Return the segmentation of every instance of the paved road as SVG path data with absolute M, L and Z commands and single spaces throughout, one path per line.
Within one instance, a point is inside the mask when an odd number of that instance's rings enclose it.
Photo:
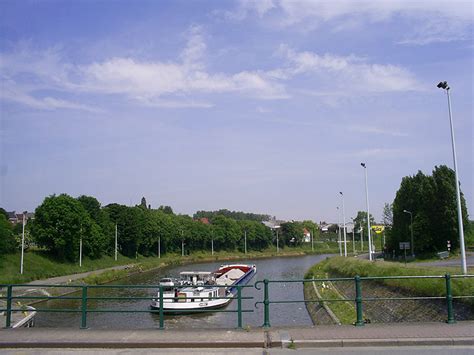
M 402 348 L 411 346 L 474 347 L 474 322 L 464 321 L 455 324 L 431 323 L 370 324 L 363 327 L 347 326 L 328 326 L 266 329 L 256 328 L 250 331 L 242 330 L 211 330 L 197 329 L 193 330 L 151 329 L 144 330 L 54 329 L 41 329 L 29 328 L 0 330 L 0 349 L 23 348 L 52 348 L 101 349 L 105 348 L 116 349 L 132 348 L 143 349 L 183 349 L 206 348 L 229 349 L 239 348 L 258 349 L 315 348 L 322 349 L 330 347 L 339 348 L 382 347 Z
M 458 258 L 452 258 L 445 260 L 434 261 L 426 262 L 417 262 L 416 265 L 420 265 L 441 266 L 453 266 L 460 267 L 461 265 L 461 261 L 460 257 L 456 257 Z M 474 266 L 474 253 L 470 252 L 466 254 L 466 263 L 468 267 L 468 271 L 473 272 Z
M 81 273 L 50 278 L 48 279 L 36 280 L 29 283 L 29 285 L 48 284 L 66 284 L 76 280 L 82 279 L 88 276 L 93 275 L 97 275 L 107 271 L 114 270 L 121 270 L 131 268 L 133 264 L 123 265 L 102 269 Z
M 133 348 L 115 349 L 56 349 L 50 348 L 48 349 L 28 349 L 27 354 L 40 355 L 95 355 L 99 352 L 106 355 L 153 355 L 159 353 L 175 355 L 185 355 L 189 354 L 196 355 L 217 355 L 221 354 L 230 355 L 263 355 L 272 354 L 276 355 L 283 354 L 296 354 L 295 349 L 280 349 L 242 348 L 220 349 L 207 348 L 193 349 L 140 349 Z M 375 355 L 379 354 L 388 355 L 443 355 L 447 354 L 454 355 L 472 355 L 474 352 L 474 346 L 416 346 L 412 347 L 371 347 L 349 348 L 317 348 L 317 355 L 341 355 L 345 354 L 356 355 Z M 12 355 L 25 354 L 25 350 L 11 349 L 2 349 L 1 355 Z M 314 349 L 297 349 L 297 353 L 312 355 L 316 353 Z

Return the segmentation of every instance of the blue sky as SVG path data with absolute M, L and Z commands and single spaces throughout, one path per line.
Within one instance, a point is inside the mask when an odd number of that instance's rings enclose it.
M 93 195 L 103 203 L 137 204 L 144 195 L 152 206 L 171 205 L 176 212 L 190 214 L 198 210 L 231 209 L 271 214 L 284 219 L 338 220 L 336 207 L 342 203 L 338 191 L 344 191 L 346 219 L 365 209 L 364 172 L 359 162 L 367 162 L 371 211 L 379 221 L 384 202 L 392 202 L 403 177 L 421 171 L 430 174 L 436 164 L 453 167 L 446 94 L 435 86 L 441 80 L 448 80 L 451 88 L 460 180 L 472 216 L 474 208 L 473 137 L 473 4 L 468 1 L 291 1 L 281 0 L 243 1 L 63 1 L 1 1 L 0 6 L 0 118 L 0 205 L 8 210 L 33 210 L 49 194 Z

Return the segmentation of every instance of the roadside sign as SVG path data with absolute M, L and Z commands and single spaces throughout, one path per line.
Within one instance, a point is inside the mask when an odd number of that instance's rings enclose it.
M 400 250 L 409 250 L 410 248 L 410 242 L 400 242 L 399 245 Z

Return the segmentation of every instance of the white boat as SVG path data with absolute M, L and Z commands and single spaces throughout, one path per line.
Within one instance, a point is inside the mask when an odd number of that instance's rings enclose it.
M 180 273 L 180 279 L 165 278 L 160 280 L 160 285 L 163 291 L 163 311 L 167 313 L 186 313 L 186 311 L 197 312 L 195 311 L 213 309 L 223 307 L 230 303 L 237 292 L 237 286 L 246 284 L 256 274 L 256 265 L 236 264 L 223 265 L 214 272 L 197 271 L 184 271 Z M 151 309 L 156 310 L 160 310 L 160 292 L 158 291 L 157 298 L 152 300 Z

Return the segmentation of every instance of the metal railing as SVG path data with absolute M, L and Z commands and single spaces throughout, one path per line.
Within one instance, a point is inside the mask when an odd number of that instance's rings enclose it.
M 165 329 L 164 316 L 166 312 L 163 307 L 163 303 L 169 299 L 174 300 L 176 297 L 165 297 L 163 291 L 163 286 L 158 285 L 57 285 L 35 284 L 34 288 L 67 288 L 71 289 L 70 295 L 50 296 L 27 296 L 23 295 L 13 296 L 14 287 L 18 289 L 33 286 L 28 284 L 6 285 L 0 284 L 0 289 L 5 287 L 7 291 L 6 296 L 0 296 L 0 299 L 6 299 L 6 308 L 0 308 L 0 312 L 6 312 L 6 317 L 5 328 L 11 328 L 12 324 L 12 313 L 25 310 L 22 308 L 16 308 L 12 305 L 14 300 L 29 300 L 34 302 L 38 302 L 52 300 L 75 300 L 80 301 L 80 308 L 35 308 L 35 312 L 46 312 L 81 313 L 81 329 L 87 329 L 88 313 L 152 313 L 159 314 L 159 329 Z M 253 288 L 255 285 L 237 285 L 231 287 L 236 289 L 235 296 L 231 295 L 214 297 L 210 296 L 205 297 L 206 300 L 236 300 L 237 306 L 236 310 L 220 309 L 198 309 L 194 310 L 180 309 L 173 310 L 173 314 L 184 314 L 214 312 L 233 313 L 237 313 L 237 328 L 242 328 L 242 323 L 243 313 L 253 312 L 253 309 L 243 309 L 242 304 L 242 300 L 250 300 L 254 298 L 241 295 L 244 288 Z M 149 300 L 150 302 L 159 298 L 159 309 L 155 310 L 150 308 L 142 309 L 119 309 L 91 308 L 88 301 L 113 300 Z M 158 290 L 157 295 L 139 296 L 114 297 L 106 296 L 90 296 L 88 291 L 92 289 L 151 289 Z M 201 285 L 198 287 L 207 288 L 229 288 L 228 286 L 222 285 Z M 200 299 L 203 297 L 187 297 L 186 299 L 192 301 Z M 80 296 L 71 296 L 71 294 L 80 292 Z
M 445 299 L 447 310 L 447 323 L 452 324 L 456 322 L 453 309 L 453 299 L 463 299 L 474 298 L 474 295 L 461 295 L 453 296 L 451 282 L 452 279 L 462 279 L 473 278 L 474 275 L 453 275 L 447 274 L 436 276 L 394 276 L 364 277 L 356 276 L 352 278 L 329 278 L 311 279 L 289 280 L 270 280 L 266 279 L 255 282 L 255 287 L 260 291 L 263 284 L 263 300 L 255 303 L 256 308 L 260 304 L 264 304 L 264 321 L 262 327 L 270 327 L 270 304 L 300 303 L 342 302 L 355 302 L 355 326 L 364 326 L 363 311 L 363 302 L 370 301 L 375 301 L 396 300 L 400 301 L 407 300 L 426 300 Z M 355 299 L 350 299 L 346 298 L 342 299 L 337 299 L 333 298 L 329 299 L 322 298 L 299 300 L 272 300 L 270 297 L 269 285 L 281 283 L 296 283 L 323 282 L 343 282 L 353 281 L 355 288 Z M 441 296 L 429 296 L 397 297 L 363 297 L 362 290 L 363 281 L 402 280 L 404 279 L 445 279 L 445 295 Z
M 242 300 L 253 300 L 253 297 L 243 296 L 242 291 L 247 288 L 254 288 L 261 291 L 263 286 L 263 300 L 255 302 L 255 309 L 260 304 L 264 305 L 262 327 L 270 327 L 270 304 L 299 303 L 346 302 L 353 302 L 355 306 L 355 326 L 364 326 L 363 311 L 363 302 L 391 300 L 427 300 L 446 299 L 447 323 L 451 324 L 456 322 L 453 309 L 453 300 L 474 298 L 474 295 L 453 295 L 452 288 L 452 279 L 463 279 L 474 278 L 474 275 L 453 275 L 447 274 L 437 276 L 410 276 L 356 277 L 288 280 L 270 280 L 266 279 L 257 281 L 254 285 L 243 285 L 233 286 L 237 291 L 235 295 L 209 297 L 205 299 L 234 299 L 237 303 L 236 309 L 221 309 L 173 310 L 174 314 L 187 313 L 221 312 L 237 314 L 237 328 L 242 328 L 242 321 L 243 313 L 254 312 L 254 309 L 243 309 Z M 42 295 L 43 296 L 13 295 L 14 290 L 33 286 L 28 284 L 6 285 L 0 285 L 0 289 L 6 288 L 6 296 L 0 295 L 0 299 L 6 300 L 6 307 L 0 310 L 6 313 L 6 327 L 10 328 L 12 324 L 12 312 L 25 310 L 22 308 L 16 308 L 12 305 L 14 300 L 29 300 L 35 302 L 54 300 L 75 300 L 80 301 L 80 306 L 76 308 L 36 308 L 36 312 L 72 312 L 81 314 L 80 328 L 88 328 L 88 313 L 155 313 L 159 315 L 159 329 L 165 329 L 165 311 L 163 307 L 164 301 L 176 297 L 164 297 L 163 286 L 151 285 L 46 285 L 38 284 L 33 287 L 38 288 L 60 288 L 72 289 L 69 293 L 58 296 Z M 276 300 L 271 298 L 269 285 L 281 283 L 337 282 L 345 282 L 354 282 L 355 292 L 355 298 L 331 299 L 320 298 L 314 299 Z M 363 297 L 363 283 L 367 281 L 400 280 L 408 280 L 411 279 L 423 279 L 444 280 L 444 295 L 403 297 Z M 90 301 L 111 300 L 150 300 L 159 299 L 159 310 L 153 310 L 149 308 L 143 309 L 112 309 L 91 307 Z M 151 289 L 158 291 L 156 295 L 116 297 L 104 296 L 91 296 L 88 291 L 97 289 Z M 223 287 L 228 286 L 203 285 L 204 288 Z M 200 299 L 203 297 L 189 297 L 186 299 Z M 72 295 L 79 292 L 81 295 Z

